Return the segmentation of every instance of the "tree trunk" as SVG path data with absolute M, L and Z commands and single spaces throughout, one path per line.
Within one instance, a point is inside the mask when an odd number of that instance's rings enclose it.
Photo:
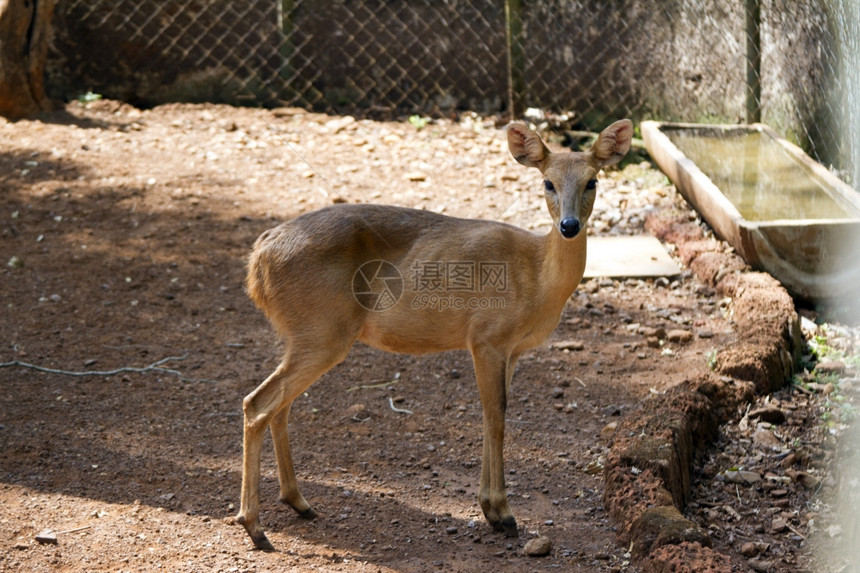
M 0 0 L 0 115 L 15 119 L 34 115 L 49 108 L 50 104 L 45 95 L 43 78 L 50 26 L 55 0 Z

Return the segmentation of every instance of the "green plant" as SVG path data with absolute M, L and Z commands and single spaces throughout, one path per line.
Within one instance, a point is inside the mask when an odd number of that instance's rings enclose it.
M 408 122 L 414 127 L 418 130 L 422 129 L 426 126 L 429 121 L 429 119 L 416 114 L 417 115 L 412 115 L 408 118 Z
M 716 367 L 718 355 L 718 351 L 716 349 L 712 349 L 707 356 L 707 366 L 709 370 L 714 371 Z
M 87 103 L 97 101 L 104 97 L 100 94 L 93 93 L 91 90 L 86 93 L 78 96 L 77 100 L 82 103 Z

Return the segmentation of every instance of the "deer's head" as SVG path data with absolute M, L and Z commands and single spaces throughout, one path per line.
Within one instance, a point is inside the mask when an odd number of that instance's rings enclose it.
M 629 150 L 634 126 L 630 120 L 624 119 L 614 123 L 601 132 L 592 148 L 585 152 L 551 153 L 537 134 L 523 124 L 517 123 L 510 124 L 507 129 L 509 149 L 516 160 L 525 166 L 537 168 L 543 173 L 546 202 L 555 227 L 565 239 L 575 238 L 584 227 L 592 211 L 596 195 L 597 175 L 600 170 L 621 160 Z

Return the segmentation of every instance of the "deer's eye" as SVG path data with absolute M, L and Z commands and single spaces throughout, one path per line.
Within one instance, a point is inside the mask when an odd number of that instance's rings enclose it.
M 595 189 L 597 184 L 597 180 L 596 179 L 592 179 L 588 181 L 586 185 L 586 189 L 591 190 Z
M 549 180 L 545 180 L 544 182 L 545 188 L 546 190 L 551 192 L 555 191 L 555 188 L 553 183 Z

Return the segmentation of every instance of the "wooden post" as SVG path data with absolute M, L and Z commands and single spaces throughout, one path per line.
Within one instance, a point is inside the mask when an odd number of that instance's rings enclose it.
M 295 95 L 294 91 L 291 87 L 295 78 L 293 78 L 294 70 L 293 64 L 294 46 L 293 42 L 294 28 L 293 18 L 294 0 L 279 0 L 277 5 L 278 9 L 278 24 L 280 32 L 280 40 L 279 51 L 281 59 L 279 70 L 279 76 L 284 82 L 285 87 L 290 88 L 287 99 L 291 101 Z
M 512 120 L 522 116 L 524 109 L 526 90 L 524 72 L 525 64 L 524 60 L 521 11 L 522 5 L 522 0 L 505 0 L 506 34 L 507 45 L 508 83 L 508 102 L 509 112 Z
M 746 62 L 746 123 L 755 123 L 761 121 L 761 44 L 760 40 L 761 10 L 760 0 L 745 0 Z

